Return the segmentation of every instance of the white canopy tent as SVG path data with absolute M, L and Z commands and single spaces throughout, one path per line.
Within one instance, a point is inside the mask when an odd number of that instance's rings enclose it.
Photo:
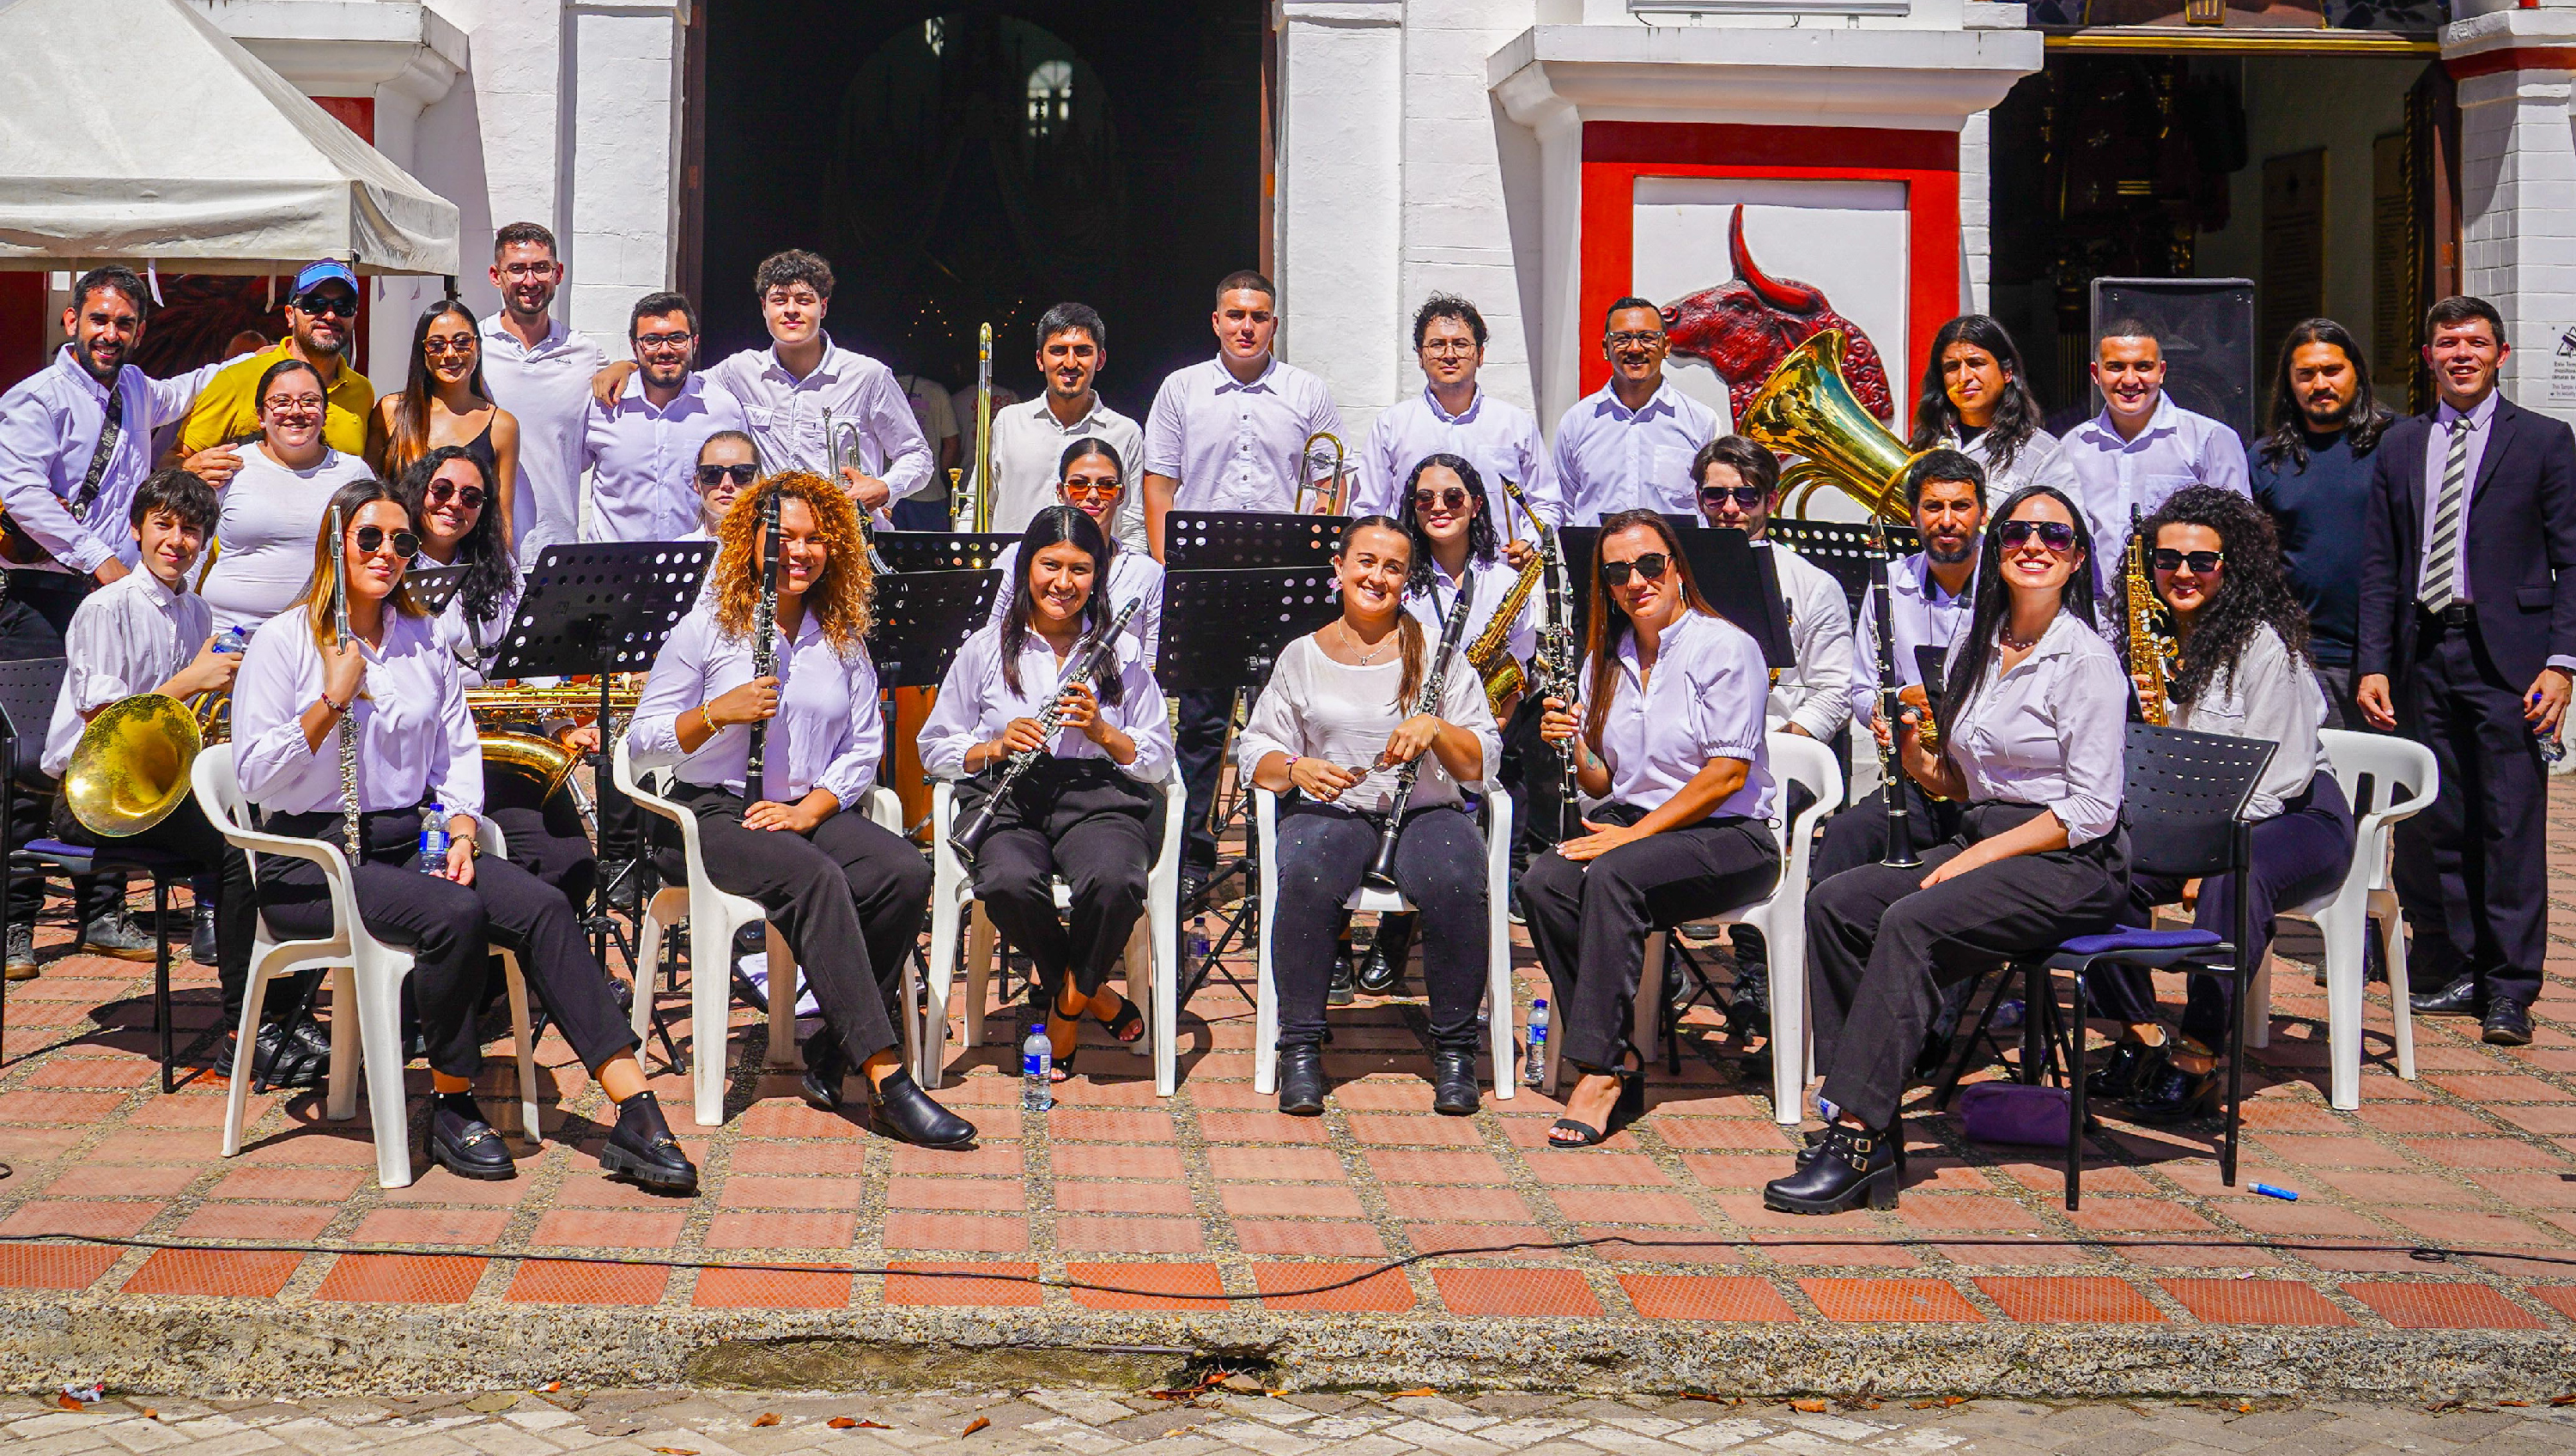
M 369 274 L 454 275 L 458 270 L 459 210 L 394 165 L 182 0 L 0 0 L 0 93 L 17 98 L 0 109 L 0 269 L 64 270 L 111 259 L 180 272 L 261 274 L 322 256 L 337 256 Z

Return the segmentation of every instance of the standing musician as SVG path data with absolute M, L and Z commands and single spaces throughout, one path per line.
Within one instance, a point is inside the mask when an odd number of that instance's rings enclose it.
M 1069 1079 L 1086 1012 L 1123 1043 L 1144 1032 L 1140 1011 L 1106 983 L 1145 907 L 1149 867 L 1161 840 L 1164 801 L 1157 787 L 1173 760 L 1164 698 L 1137 643 L 1125 633 L 1090 680 L 1066 680 L 1069 656 L 1113 623 L 1112 593 L 1097 589 L 1114 550 L 1092 514 L 1061 504 L 1039 510 L 1019 541 L 1005 618 L 979 629 L 957 653 L 919 742 L 926 772 L 962 780 L 956 813 L 962 826 L 1000 789 L 1000 768 L 1022 752 L 1041 754 L 1007 789 L 968 859 L 978 895 L 1001 934 L 1033 955 L 1045 1000 L 1056 1081 Z M 1070 928 L 1057 917 L 1051 882 L 1060 873 L 1071 891 Z M 1057 732 L 1049 736 L 1039 718 L 1052 703 L 1062 712 Z
M 1055 499 L 1060 460 L 1067 446 L 1089 437 L 1108 441 L 1121 461 L 1143 461 L 1142 431 L 1138 423 L 1109 407 L 1096 390 L 1096 379 L 1107 363 L 1106 324 L 1093 308 L 1074 301 L 1052 306 L 1038 321 L 1035 361 L 1046 388 L 1038 398 L 1002 408 L 997 390 L 990 458 L 995 478 L 992 524 L 996 531 L 1017 531 Z M 1148 556 L 1140 492 L 1130 492 L 1112 516 L 1093 515 L 1121 544 Z M 980 497 L 981 482 L 970 480 L 971 491 Z M 1007 592 L 997 602 L 997 610 L 1006 605 Z M 968 462 L 969 476 L 981 465 Z
M 1551 525 L 1586 525 L 1632 508 L 1654 508 L 1685 515 L 1692 507 L 1690 463 L 1698 449 L 1726 431 L 1726 418 L 1671 384 L 1664 371 L 1669 345 L 1662 311 L 1647 299 L 1627 296 L 1614 302 L 1606 312 L 1601 350 L 1611 366 L 1611 377 L 1602 389 L 1577 401 L 1559 420 L 1553 458 L 1558 516 Z
M 1276 833 L 1278 901 L 1271 909 L 1272 965 L 1279 1010 L 1278 1109 L 1293 1116 L 1321 1115 L 1325 1090 L 1322 1050 L 1328 984 L 1343 907 L 1380 852 L 1387 814 L 1399 815 L 1392 867 L 1394 882 L 1427 922 L 1424 957 L 1433 1044 L 1434 1109 L 1445 1115 L 1471 1116 L 1480 1104 L 1474 1053 L 1491 943 L 1483 845 L 1461 788 L 1485 789 L 1495 779 L 1501 748 L 1484 689 L 1459 656 L 1433 661 L 1440 647 L 1403 605 L 1407 584 L 1429 574 L 1400 521 L 1373 514 L 1349 522 L 1334 562 L 1343 610 L 1338 620 L 1285 647 L 1240 739 L 1238 765 L 1259 787 L 1284 796 Z M 1418 761 L 1409 798 L 1394 802 L 1402 765 Z M 1435 677 L 1441 689 L 1435 704 L 1418 701 Z
M 397 489 L 366 479 L 341 487 L 315 536 L 312 578 L 300 600 L 254 633 L 237 678 L 233 722 L 241 784 L 267 832 L 340 844 L 349 832 L 342 807 L 353 799 L 360 810 L 352 883 L 368 930 L 410 945 L 416 961 L 410 981 L 431 1063 L 433 1105 L 428 1139 L 431 1156 L 462 1178 L 492 1180 L 514 1176 L 513 1158 L 475 1105 L 471 1087 L 483 1061 L 478 1033 L 487 940 L 510 946 L 554 1023 L 620 1112 L 600 1154 L 601 1166 L 657 1190 L 693 1192 L 698 1172 L 672 1138 L 635 1055 L 637 1044 L 565 897 L 511 863 L 476 859 L 475 818 L 483 811 L 482 762 L 457 663 L 436 641 L 431 622 L 402 590 L 402 577 L 420 546 Z M 258 877 L 257 899 L 270 927 L 284 937 L 310 938 L 330 935 L 334 916 L 319 867 L 306 860 L 276 856 Z M 443 869 L 417 863 L 424 812 L 444 812 L 451 838 Z M 346 645 L 335 634 L 335 589 L 345 602 Z M 354 734 L 354 762 L 342 745 Z
M 862 812 L 885 746 L 877 678 L 865 646 L 875 588 L 852 498 L 821 477 L 800 471 L 767 477 L 737 500 L 722 522 L 714 592 L 686 616 L 660 651 L 627 738 L 637 769 L 677 765 L 670 797 L 698 818 L 705 872 L 718 889 L 754 899 L 773 917 L 822 1007 L 826 1030 L 806 1044 L 803 1098 L 823 1111 L 840 1109 L 847 1072 L 857 1067 L 873 1092 L 876 1126 L 901 1140 L 943 1149 L 971 1142 L 976 1129 L 932 1100 L 901 1066 L 900 1038 L 888 1009 L 919 934 L 933 875 L 918 849 Z M 777 500 L 776 673 L 755 678 L 756 617 L 763 594 L 764 511 Z M 752 725 L 766 725 L 763 783 L 746 784 Z M 685 875 L 674 835 L 662 841 L 661 872 L 674 883 Z M 773 976 L 772 995 L 793 993 L 784 976 Z
M 681 537 L 698 517 L 699 497 L 693 488 L 696 457 L 706 441 L 719 432 L 742 432 L 748 424 L 741 404 L 694 368 L 697 356 L 697 322 L 691 301 L 677 292 L 656 292 L 638 299 L 630 313 L 630 349 L 639 368 L 613 403 L 593 404 L 586 416 L 576 459 L 592 476 L 582 535 L 589 541 L 662 541 Z
M 1972 619 L 1954 649 L 1939 706 L 1939 757 L 1925 750 L 1908 716 L 1894 737 L 1905 771 L 1928 790 L 1965 804 L 1959 833 L 1922 851 L 1921 867 L 1862 865 L 1815 887 L 1806 903 L 1815 1042 L 1826 1073 L 1820 1100 L 1828 1125 L 1795 1172 L 1765 1186 L 1766 1207 L 1803 1215 L 1895 1206 L 1900 1173 L 1899 1101 L 1925 1037 L 1937 987 L 1996 960 L 2041 952 L 2074 935 L 2106 931 L 2126 904 L 2128 844 L 2120 823 L 2128 694 L 2118 661 L 2093 625 L 2092 542 L 2082 510 L 2052 486 L 2027 486 L 2008 498 L 1981 551 Z
M 1467 458 L 1488 478 L 1515 480 L 1540 518 L 1554 524 L 1562 513 L 1551 458 L 1532 414 L 1483 390 L 1478 382 L 1490 333 L 1474 303 L 1450 294 L 1434 294 L 1424 301 L 1413 317 L 1413 346 L 1426 386 L 1380 412 L 1358 457 L 1351 512 L 1405 515 L 1405 484 L 1418 461 L 1439 453 Z M 1524 524 L 1520 509 L 1498 494 L 1488 503 L 1487 518 L 1497 543 L 1516 543 Z
M 2251 795 L 2250 962 L 2259 965 L 2268 951 L 2276 908 L 2305 902 L 2341 883 L 2352 858 L 2355 832 L 2352 812 L 2318 747 L 2328 702 L 2307 652 L 2308 621 L 2286 580 L 2271 519 L 2255 502 L 2223 490 L 2194 486 L 2174 494 L 2143 526 L 2156 592 L 2171 612 L 2181 642 L 2180 667 L 2169 686 L 2139 674 L 2140 693 L 2167 692 L 2173 728 L 2275 742 L 2278 746 Z M 2199 1114 L 2218 1087 L 2218 1057 L 2234 1011 L 2232 978 L 2191 973 L 2178 1048 L 2159 1021 L 2151 976 L 2143 967 L 2121 966 L 2092 982 L 2105 1009 L 2127 1027 L 2109 1062 L 2088 1081 L 2088 1094 L 2125 1102 L 2136 1121 L 2174 1123 Z M 2194 913 L 2196 927 L 2234 938 L 2236 876 L 2203 879 Z M 2150 925 L 2154 906 L 2180 899 L 2184 886 L 2172 877 L 2132 875 L 2129 924 Z
M 2164 389 L 2168 365 L 2153 327 L 2134 319 L 2121 319 L 2104 326 L 2097 340 L 2091 374 L 2104 399 L 2103 412 L 2071 429 L 2063 443 L 2062 459 L 2075 478 L 2072 490 L 2060 487 L 2086 511 L 2088 532 L 2097 541 L 2127 541 L 2132 522 L 2155 511 L 2173 492 L 2196 483 L 2250 494 L 2247 458 L 2235 432 L 2222 421 L 2179 407 Z M 2108 631 L 2119 619 L 2102 606 L 2117 587 L 2124 548 L 2094 562 L 2097 618 Z
M 213 546 L 196 584 L 213 610 L 216 628 L 251 631 L 288 609 L 308 582 L 311 537 L 336 490 L 371 476 L 363 458 L 335 450 L 325 438 L 327 395 L 313 366 L 295 358 L 269 364 L 253 386 L 261 435 L 242 444 L 238 469 L 221 492 L 223 504 Z
M 1693 582 L 1678 536 L 1658 511 L 1618 511 L 1603 521 L 1596 542 L 1581 705 L 1549 699 L 1542 730 L 1549 743 L 1570 745 L 1579 788 L 1602 803 L 1583 821 L 1589 831 L 1533 861 L 1517 890 L 1520 906 L 1558 1007 L 1560 1056 L 1581 1071 L 1548 1135 L 1552 1148 L 1580 1148 L 1602 1143 L 1644 1111 L 1644 1061 L 1628 1038 L 1649 933 L 1755 899 L 1779 876 L 1779 844 L 1766 822 L 1774 807 L 1764 716 L 1769 671 L 1755 639 L 1714 612 Z
M 1920 383 L 1909 448 L 1918 451 L 1940 448 L 1961 452 L 1981 468 L 1991 498 L 1999 499 L 2030 483 L 2048 483 L 2072 494 L 2076 478 L 2058 439 L 2041 428 L 2044 411 L 2026 381 L 2018 349 L 2004 325 L 1987 315 L 1971 314 L 1952 318 L 1935 332 Z
M 1124 512 L 1124 457 L 1107 439 L 1086 436 L 1067 445 L 1060 454 L 1055 488 L 1058 504 L 1078 509 L 1109 535 L 1105 592 L 1109 617 L 1132 601 L 1143 603 L 1124 629 L 1140 643 L 1142 659 L 1150 666 L 1158 658 L 1164 569 L 1150 554 L 1113 533 Z M 992 566 L 1006 584 L 1016 581 L 1022 547 L 1016 542 L 998 554 Z M 1008 587 L 996 593 L 990 623 L 998 628 L 1005 622 L 1016 596 Z

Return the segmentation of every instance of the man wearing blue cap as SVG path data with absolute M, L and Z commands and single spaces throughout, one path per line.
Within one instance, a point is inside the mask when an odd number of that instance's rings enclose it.
M 353 342 L 361 290 L 352 268 L 337 259 L 324 258 L 308 263 L 296 276 L 285 311 L 290 334 L 282 343 L 232 362 L 216 376 L 199 397 L 180 433 L 178 453 L 192 458 L 189 466 L 220 488 L 240 462 L 223 447 L 260 432 L 256 398 L 258 382 L 270 366 L 286 358 L 310 364 L 324 382 L 326 399 L 324 437 L 329 447 L 353 458 L 363 456 L 375 393 L 369 381 L 345 361 Z

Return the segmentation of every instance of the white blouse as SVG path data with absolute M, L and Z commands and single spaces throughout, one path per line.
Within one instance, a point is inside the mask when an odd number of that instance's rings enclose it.
M 213 550 L 217 552 L 201 588 L 219 630 L 239 625 L 249 631 L 285 611 L 312 577 L 315 539 L 327 513 L 329 499 L 342 484 L 372 475 L 364 460 L 327 449 L 319 462 L 305 470 L 293 470 L 273 460 L 262 442 L 240 446 L 241 468 L 224 490 Z
M 1414 714 L 1412 700 L 1397 702 L 1402 662 L 1391 641 L 1388 660 L 1363 667 L 1336 663 L 1309 634 L 1292 641 L 1283 651 L 1238 741 L 1238 769 L 1247 779 L 1270 752 L 1317 758 L 1366 775 L 1332 802 L 1361 813 L 1384 813 L 1390 805 L 1400 765 L 1372 770 L 1393 730 Z M 1444 722 L 1473 732 L 1481 748 L 1479 776 L 1467 786 L 1481 789 L 1499 773 L 1501 742 L 1483 686 L 1460 652 L 1452 656 L 1436 715 Z M 1462 786 L 1427 749 L 1407 809 L 1459 804 Z M 1426 643 L 1426 654 L 1437 645 L 1434 637 Z
M 2111 649 L 2072 614 L 2060 610 L 2024 661 L 2005 674 L 1998 648 L 1963 711 L 1943 704 L 1942 736 L 1950 761 L 1961 767 L 1970 801 L 1998 800 L 2047 808 L 2064 827 L 2071 847 L 2084 845 L 2112 833 L 2117 828 L 2124 790 L 2126 716 L 2131 687 Z M 1952 660 L 1964 643 L 1953 643 Z
M 1059 694 L 1062 666 L 1045 640 L 1031 631 L 1017 656 L 1020 690 L 1014 693 L 1001 674 L 1001 627 L 988 625 L 973 633 L 954 658 L 918 740 L 923 768 L 934 777 L 964 777 L 966 755 L 974 745 L 999 738 L 1013 718 L 1037 718 Z M 1101 717 L 1130 736 L 1136 751 L 1134 760 L 1120 769 L 1132 778 L 1148 783 L 1160 780 L 1173 760 L 1174 748 L 1165 699 L 1134 639 L 1122 632 L 1115 663 L 1122 701 L 1100 703 Z M 1058 758 L 1108 760 L 1107 752 L 1074 727 L 1061 728 L 1049 750 Z
M 1651 680 L 1641 677 L 1633 632 L 1621 632 L 1611 700 L 1604 715 L 1600 749 L 1612 777 L 1609 800 L 1647 810 L 1658 808 L 1716 758 L 1741 759 L 1750 765 L 1744 785 L 1713 809 L 1710 815 L 1768 819 L 1774 810 L 1775 785 L 1767 764 L 1766 704 L 1769 691 L 1768 667 L 1752 636 L 1722 618 L 1688 609 L 1663 633 Z M 1579 682 L 1592 682 L 1592 664 L 1587 658 Z
M 239 778 L 247 798 L 273 814 L 341 811 L 340 734 L 353 722 L 358 735 L 357 774 L 361 812 L 405 811 L 432 799 L 452 814 L 481 815 L 484 801 L 484 774 L 477 727 L 466 706 L 457 664 L 436 642 L 430 620 L 389 611 L 382 649 L 360 645 L 367 664 L 355 709 L 314 748 L 307 744 L 301 715 L 320 698 L 325 678 L 323 662 L 304 611 L 274 617 L 253 633 L 236 678 L 231 718 Z
M 65 638 L 66 671 L 44 743 L 40 766 L 47 776 L 61 777 L 89 721 L 86 716 L 128 696 L 150 692 L 193 660 L 212 634 L 210 613 L 201 596 L 168 588 L 139 565 L 124 577 L 84 599 L 69 622 Z
M 1829 744 L 1837 740 L 1849 723 L 1854 638 L 1849 597 L 1835 578 L 1785 546 L 1765 542 L 1761 548 L 1772 551 L 1788 613 L 1794 663 L 1783 670 L 1769 692 L 1765 718 L 1771 727 L 1797 726 L 1810 737 Z
M 1150 667 L 1158 658 L 1165 568 L 1145 550 L 1122 547 L 1112 554 L 1108 575 L 1108 597 L 1113 615 L 1133 600 L 1144 603 L 1128 623 L 1126 632 L 1141 645 L 1143 659 Z M 1007 618 L 1016 577 L 1018 543 L 1011 544 L 996 557 L 992 569 L 1000 574 L 988 622 L 997 629 Z
M 438 644 L 457 659 L 466 689 L 486 687 L 482 666 L 496 655 L 525 588 L 525 578 L 515 576 L 489 616 L 470 617 L 463 591 L 452 593 L 442 611 L 432 620 Z M 415 557 L 415 567 L 434 570 L 440 565 L 428 556 Z
M 1460 640 L 1461 650 L 1484 634 L 1517 581 L 1518 574 L 1499 552 L 1491 563 L 1468 560 L 1467 571 L 1473 593 L 1466 626 Z M 1433 583 L 1427 590 L 1407 593 L 1405 608 L 1423 625 L 1428 641 L 1436 644 L 1448 615 L 1456 606 L 1457 584 L 1435 560 L 1432 564 Z M 1519 609 L 1507 635 L 1507 650 L 1513 658 L 1525 662 L 1535 651 L 1539 588 L 1534 588 Z
M 1981 432 L 1975 440 L 1962 445 L 1955 433 L 1945 433 L 1936 445 L 1965 453 L 1988 473 L 1982 498 L 1989 513 L 2018 490 L 2032 484 L 2049 484 L 2080 501 L 2080 485 L 2060 440 L 2043 430 L 2036 430 L 2016 449 L 2009 465 L 1998 471 L 1991 457 L 1994 435 L 1991 429 Z
M 2246 642 L 2235 668 L 2214 680 L 2193 705 L 2172 704 L 2171 725 L 2192 731 L 2276 742 L 2278 747 L 2250 797 L 2247 816 L 2258 821 L 2280 815 L 2284 800 L 2303 794 L 2322 762 L 2319 735 L 2328 715 L 2324 692 L 2308 662 L 2291 654 L 2274 628 L 2263 623 Z
M 827 642 L 816 615 L 809 612 L 792 644 L 782 634 L 778 650 L 779 710 L 767 723 L 763 783 L 758 798 L 791 805 L 817 787 L 832 793 L 843 809 L 858 809 L 874 782 L 885 744 L 877 678 L 864 644 L 844 658 Z M 751 638 L 728 638 L 716 622 L 713 605 L 702 602 L 681 621 L 658 655 L 627 734 L 636 770 L 675 766 L 681 782 L 744 792 L 750 725 L 730 724 L 717 731 L 692 755 L 679 748 L 679 717 L 753 677 Z

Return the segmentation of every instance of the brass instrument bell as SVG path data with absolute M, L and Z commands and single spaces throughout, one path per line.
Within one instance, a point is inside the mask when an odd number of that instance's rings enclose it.
M 1769 450 L 1801 458 L 1784 469 L 1779 480 L 1788 514 L 1796 515 L 1817 486 L 1830 485 L 1844 491 L 1886 522 L 1911 527 L 1902 476 L 1918 454 L 1867 411 L 1851 390 L 1843 375 L 1844 333 L 1831 329 L 1818 332 L 1790 353 L 1769 379 L 1740 422 L 1741 432 Z
M 101 838 L 123 838 L 145 831 L 165 819 L 191 791 L 191 766 L 203 743 L 196 714 L 176 698 L 163 694 L 137 694 L 110 704 L 90 720 L 74 750 L 61 781 L 66 803 L 79 824 Z

